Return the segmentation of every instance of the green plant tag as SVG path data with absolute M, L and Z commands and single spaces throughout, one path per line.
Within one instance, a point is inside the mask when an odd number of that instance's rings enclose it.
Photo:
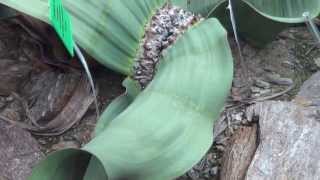
M 72 33 L 72 27 L 71 20 L 70 16 L 68 12 L 63 6 L 61 0 L 50 0 L 50 20 L 53 27 L 59 36 L 68 52 L 73 58 L 74 54 L 74 43 Z

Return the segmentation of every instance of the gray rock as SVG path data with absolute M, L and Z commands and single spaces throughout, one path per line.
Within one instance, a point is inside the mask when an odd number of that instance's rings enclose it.
M 318 57 L 314 59 L 316 65 L 320 68 L 320 57 Z
M 0 119 L 0 179 L 11 180 L 26 180 L 30 174 L 33 166 L 43 157 L 43 155 L 35 139 L 27 132 L 18 127 L 6 123 Z
M 255 86 L 266 89 L 270 88 L 270 83 L 267 82 L 262 80 L 263 79 L 255 79 L 254 83 L 255 85 Z
M 258 116 L 259 130 L 259 136 L 260 142 L 246 174 L 246 180 L 267 179 L 308 179 L 313 180 L 320 179 L 320 154 L 319 156 L 320 143 L 319 139 L 320 135 L 320 106 L 311 103 L 316 100 L 320 100 L 320 72 L 318 72 L 303 84 L 295 100 L 290 102 L 268 101 L 256 104 L 248 109 L 247 116 L 250 119 Z
M 284 78 L 279 75 L 280 74 L 271 73 L 273 74 L 269 73 L 271 74 L 267 74 L 267 76 L 266 76 L 269 82 L 274 84 L 281 85 L 286 85 L 288 86 L 293 84 L 293 80 L 289 78 Z

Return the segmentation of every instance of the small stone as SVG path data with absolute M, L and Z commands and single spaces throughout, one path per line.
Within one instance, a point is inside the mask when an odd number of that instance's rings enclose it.
M 41 138 L 39 140 L 38 138 L 38 143 L 42 145 L 48 144 L 47 143 L 47 141 L 45 139 Z
M 319 69 L 320 67 L 320 57 L 318 57 L 314 59 L 315 63 Z
M 260 93 L 261 89 L 261 88 L 256 87 L 252 87 L 250 88 L 252 93 L 256 94 Z
M 11 96 L 8 96 L 6 99 L 7 102 L 11 102 L 15 99 Z
M 243 119 L 243 113 L 242 112 L 238 112 L 240 113 L 232 114 L 232 119 L 235 121 L 242 121 Z
M 148 58 L 152 59 L 157 57 L 157 53 L 156 53 L 152 51 L 146 51 L 146 55 L 145 53 L 146 58 Z
M 214 167 L 210 169 L 210 173 L 212 176 L 216 176 L 218 173 L 218 167 Z
M 269 82 L 274 84 L 281 85 L 291 85 L 293 84 L 293 80 L 289 78 L 284 78 L 279 75 L 280 74 L 273 73 L 269 73 L 271 74 L 267 74 L 267 76 L 266 76 Z
M 193 180 L 198 180 L 200 177 L 199 173 L 193 169 L 192 169 L 188 171 L 188 176 Z
M 262 95 L 272 94 L 271 93 L 271 89 L 263 89 L 265 90 L 261 90 L 259 94 Z
M 218 145 L 216 146 L 217 150 L 222 151 L 226 150 L 225 149 L 225 147 L 221 145 Z
M 143 73 L 140 71 L 141 70 L 137 71 L 137 73 L 135 74 L 140 75 Z
M 295 64 L 292 62 L 288 61 L 284 61 L 280 63 L 282 64 L 282 66 L 286 68 L 291 68 L 295 67 Z
M 55 151 L 56 150 L 58 150 L 68 148 L 80 148 L 80 147 L 79 143 L 78 143 L 74 141 L 64 141 L 60 142 L 57 144 L 55 144 L 50 148 Z
M 270 88 L 270 83 L 267 82 L 260 79 L 255 79 L 255 83 L 254 81 L 255 86 L 257 86 L 257 87 L 266 89 Z
M 6 103 L 0 100 L 0 109 L 4 107 L 6 104 Z

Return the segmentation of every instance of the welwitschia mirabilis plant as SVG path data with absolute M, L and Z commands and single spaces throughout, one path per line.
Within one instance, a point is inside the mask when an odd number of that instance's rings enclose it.
M 64 0 L 63 3 L 71 14 L 75 39 L 80 46 L 104 65 L 128 76 L 125 84 L 128 92 L 115 100 L 102 115 L 98 123 L 95 138 L 81 150 L 71 149 L 56 152 L 36 166 L 30 179 L 37 180 L 59 179 L 59 180 L 82 179 L 88 180 L 115 179 L 163 180 L 172 179 L 181 175 L 197 163 L 210 147 L 212 142 L 212 130 L 214 122 L 218 117 L 230 88 L 233 74 L 232 58 L 227 39 L 227 34 L 219 22 L 215 19 L 205 19 L 177 7 L 167 4 L 167 0 L 97 0 L 93 1 L 83 0 Z M 0 0 L 0 2 L 48 23 L 48 2 L 44 0 Z

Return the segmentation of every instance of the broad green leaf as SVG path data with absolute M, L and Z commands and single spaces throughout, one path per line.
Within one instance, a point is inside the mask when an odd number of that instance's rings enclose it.
M 283 30 L 289 26 L 289 24 L 279 22 L 266 18 L 257 12 L 245 3 L 239 2 L 241 1 L 237 1 L 234 5 L 234 10 L 236 23 L 238 32 L 240 36 L 251 44 L 257 47 L 262 47 L 273 40 L 274 40 L 277 35 Z M 224 2 L 222 5 L 211 14 L 211 16 L 217 17 L 226 29 L 230 32 L 233 32 L 228 10 L 226 8 L 228 3 Z M 247 18 L 250 17 L 250 20 Z
M 159 7 L 163 6 L 166 0 L 83 0 L 62 0 L 64 7 L 70 12 L 73 25 L 73 30 L 76 42 L 98 61 L 112 69 L 127 75 L 131 75 L 135 58 L 139 47 L 139 44 L 143 37 L 145 32 L 144 28 L 151 17 Z M 48 0 L 0 0 L 1 3 L 44 21 L 49 23 L 49 5 Z
M 140 93 L 140 89 L 138 83 L 131 79 L 132 78 L 128 78 L 124 80 L 123 85 L 126 89 L 126 90 L 125 94 L 121 95 L 111 102 L 111 103 L 103 113 L 95 128 L 95 131 L 94 135 L 96 136 L 104 131 L 105 129 L 111 122 L 114 119 L 121 113 L 132 103 L 136 96 Z M 97 172 L 97 167 L 101 167 L 99 165 L 99 161 L 98 161 L 94 158 L 92 159 L 91 159 L 88 165 L 88 168 L 85 175 L 84 180 L 101 180 L 101 178 L 96 174 L 103 174 L 103 172 Z
M 132 74 L 132 68 L 139 44 L 144 33 L 144 27 L 156 9 L 164 4 L 168 0 L 137 0 L 133 1 L 123 0 L 63 0 L 64 5 L 71 13 L 74 25 L 75 35 L 76 41 L 92 56 L 103 64 L 117 71 L 127 75 Z M 264 43 L 271 39 L 282 29 L 287 26 L 272 21 L 291 23 L 303 22 L 302 12 L 309 11 L 312 18 L 320 13 L 320 0 L 240 0 L 235 2 L 239 4 L 235 12 L 239 31 L 242 36 L 257 40 Z M 170 0 L 174 4 L 189 9 L 204 16 L 211 15 L 217 16 L 228 29 L 228 15 L 226 7 L 226 0 Z M 7 5 L 44 21 L 48 22 L 48 0 L 0 0 L 0 3 Z M 254 9 L 257 14 L 252 13 Z M 267 17 L 267 20 L 261 17 Z M 252 10 L 247 7 L 250 6 Z
M 182 174 L 200 160 L 212 143 L 212 129 L 214 121 L 218 116 L 223 105 L 232 81 L 232 57 L 227 42 L 225 33 L 217 21 L 209 20 L 202 23 L 188 32 L 170 49 L 165 54 L 156 76 L 149 86 L 144 90 L 126 110 L 110 123 L 108 127 L 89 144 L 86 149 L 97 156 L 104 163 L 109 179 L 116 179 L 128 175 L 145 179 L 163 180 L 170 179 Z
M 28 177 L 28 180 L 81 180 L 85 173 L 87 169 L 87 165 L 90 160 L 96 160 L 95 156 L 85 151 L 78 149 L 66 149 L 50 154 L 45 161 L 40 162 L 33 171 L 30 177 Z M 94 167 L 97 173 L 90 176 L 93 178 L 96 178 L 91 180 L 107 180 L 107 174 L 106 174 L 102 164 L 97 160 Z
M 0 0 L 0 3 L 12 8 L 16 10 L 32 16 L 41 20 L 49 23 L 49 5 L 48 0 Z
M 310 13 L 310 17 L 313 18 L 320 14 L 320 1 L 318 0 L 238 0 L 232 1 L 238 31 L 241 36 L 257 46 L 262 46 L 274 39 L 276 35 L 292 23 L 301 23 L 305 21 L 302 14 L 307 11 Z M 220 21 L 228 31 L 232 31 L 229 14 L 228 9 L 227 11 L 228 0 L 173 0 L 173 2 L 189 9 L 195 12 L 200 13 L 204 16 L 209 16 L 218 18 Z
M 102 163 L 109 180 L 123 179 L 144 180 L 168 180 L 180 176 L 198 162 L 210 147 L 213 141 L 213 124 L 218 117 L 230 89 L 233 75 L 233 68 L 232 57 L 225 31 L 217 20 L 209 19 L 194 26 L 178 39 L 174 45 L 164 52 L 163 57 L 153 81 L 149 84 L 145 90 L 138 94 L 134 101 L 106 126 L 83 150 L 94 155 L 97 158 L 92 160 L 85 176 L 86 180 L 99 180 L 95 177 L 100 172 L 104 174 L 99 167 L 96 172 L 94 167 Z M 46 171 L 41 166 L 50 166 L 53 157 L 34 169 L 35 174 L 39 169 Z M 47 180 L 45 174 L 41 176 L 33 176 L 33 180 Z M 59 180 L 65 180 L 71 174 L 67 174 Z M 63 166 L 62 162 L 65 158 L 57 160 Z M 111 116 L 103 116 L 100 118 L 108 118 Z M 59 151 L 63 154 L 67 151 Z
M 246 3 L 257 12 L 266 17 L 275 21 L 286 23 L 300 23 L 305 21 L 302 15 L 305 12 L 309 12 L 312 18 L 317 17 L 320 13 L 320 0 L 238 0 L 232 2 L 238 4 L 239 2 Z M 195 12 L 200 13 L 206 16 L 210 13 L 214 13 L 220 6 L 224 2 L 228 2 L 228 0 L 172 0 L 175 4 L 180 5 L 189 9 Z M 249 17 L 244 17 L 248 20 Z M 225 8 L 225 6 L 222 7 Z
M 320 12 L 320 1 L 318 0 L 271 0 L 273 1 L 267 0 L 242 0 L 245 2 L 253 8 L 259 13 L 265 16 L 266 17 L 276 21 L 287 23 L 300 23 L 305 21 L 305 20 L 302 15 L 305 12 L 309 12 L 312 19 L 318 16 Z

